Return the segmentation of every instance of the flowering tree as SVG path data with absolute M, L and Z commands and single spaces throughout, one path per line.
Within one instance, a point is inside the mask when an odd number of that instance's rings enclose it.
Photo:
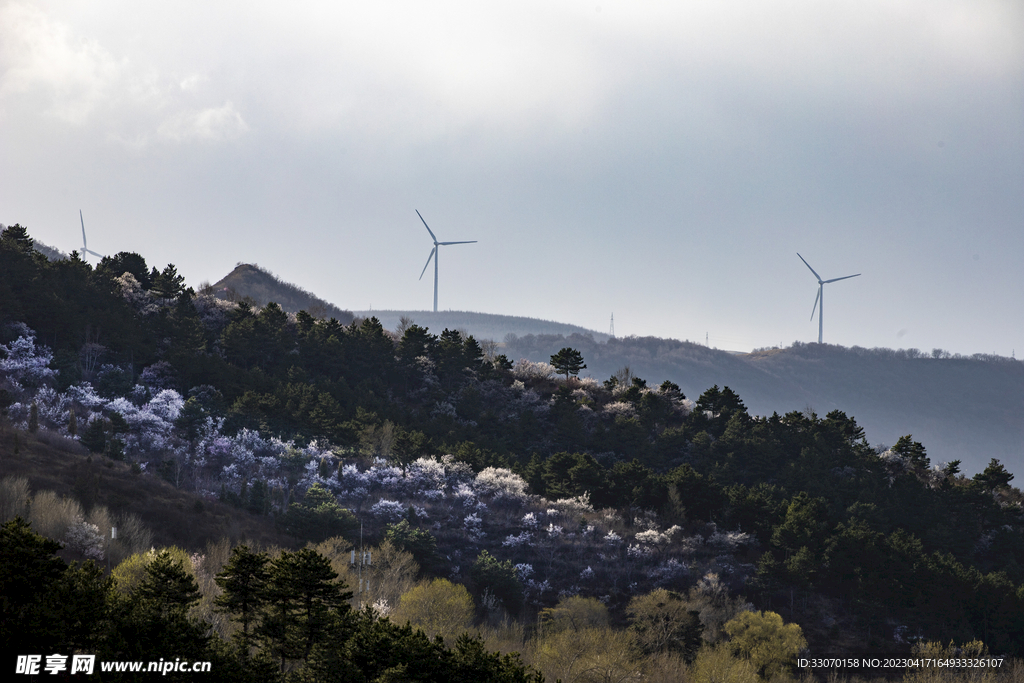
M 53 359 L 53 353 L 46 347 L 37 348 L 35 342 L 35 333 L 24 325 L 18 325 L 21 336 L 6 345 L 0 344 L 0 386 L 5 378 L 10 387 L 17 390 L 24 388 L 36 388 L 55 378 L 56 372 L 49 367 Z

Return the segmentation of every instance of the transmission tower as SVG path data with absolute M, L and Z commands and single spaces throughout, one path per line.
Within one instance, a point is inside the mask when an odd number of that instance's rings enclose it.
M 609 334 L 611 337 L 615 337 L 614 320 L 614 313 L 611 314 L 610 329 Z

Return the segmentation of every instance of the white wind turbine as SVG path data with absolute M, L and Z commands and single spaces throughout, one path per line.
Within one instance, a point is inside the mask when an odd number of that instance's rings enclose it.
M 435 266 L 434 279 L 434 290 L 433 311 L 437 313 L 438 289 L 438 263 L 439 247 L 443 246 L 459 244 L 476 243 L 476 241 L 439 242 L 434 234 L 426 223 L 421 214 L 416 210 L 417 214 L 420 218 L 427 230 L 433 240 L 434 246 L 421 274 L 419 279 L 421 280 L 432 258 L 433 258 Z
M 814 307 L 817 307 L 817 311 L 819 319 L 819 329 L 818 344 L 823 343 L 823 325 L 822 321 L 823 309 L 823 286 L 830 283 L 859 276 L 858 274 L 831 279 L 823 281 L 821 278 L 798 252 L 798 256 L 812 272 L 818 281 L 819 287 L 812 313 L 811 320 L 813 320 L 814 314 Z
M 84 225 L 84 217 L 83 219 L 81 210 L 80 209 L 80 219 L 82 228 L 83 244 L 81 251 L 82 260 L 85 261 L 86 259 L 86 254 L 90 254 L 103 259 L 103 255 L 100 254 L 88 249 L 87 247 L 86 236 Z

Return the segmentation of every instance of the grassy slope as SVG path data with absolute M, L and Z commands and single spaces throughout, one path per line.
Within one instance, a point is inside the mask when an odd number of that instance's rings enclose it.
M 41 430 L 38 437 L 19 432 L 20 446 L 18 455 L 14 455 L 14 431 L 8 428 L 0 432 L 0 477 L 19 476 L 27 478 L 33 494 L 47 489 L 77 499 L 87 511 L 94 505 L 104 505 L 113 512 L 133 512 L 153 531 L 155 546 L 175 545 L 192 550 L 200 550 L 209 542 L 227 538 L 233 541 L 248 540 L 284 546 L 294 545 L 294 541 L 276 530 L 272 521 L 215 501 L 209 501 L 189 492 L 179 490 L 158 477 L 133 474 L 127 464 L 98 455 L 90 455 L 79 445 Z

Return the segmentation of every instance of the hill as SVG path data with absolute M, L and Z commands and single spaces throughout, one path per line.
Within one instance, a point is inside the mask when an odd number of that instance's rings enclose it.
M 38 241 L 35 241 L 33 246 L 35 250 L 41 253 L 51 261 L 55 261 L 67 258 L 69 256 L 58 249 L 49 246 Z
M 296 313 L 303 309 L 320 318 L 334 318 L 344 324 L 352 323 L 354 317 L 351 312 L 340 308 L 293 284 L 287 283 L 279 279 L 266 269 L 254 264 L 238 264 L 234 270 L 212 286 L 212 293 L 219 298 L 232 301 L 246 300 L 257 306 L 262 306 L 270 302 L 278 303 L 286 312 Z
M 575 325 L 527 317 L 460 311 L 413 311 L 370 310 L 356 312 L 357 316 L 364 318 L 375 317 L 379 320 L 385 329 L 394 330 L 398 328 L 403 317 L 437 334 L 446 329 L 455 329 L 462 330 L 480 340 L 490 340 L 501 342 L 520 336 L 531 335 L 588 335 L 598 342 L 610 339 L 609 335 L 591 330 Z
M 480 340 L 490 340 L 501 342 L 509 336 L 590 334 L 596 341 L 606 341 L 610 336 L 575 325 L 526 317 L 459 311 L 420 311 L 372 310 L 351 312 L 341 309 L 294 284 L 283 282 L 266 269 L 254 264 L 239 264 L 233 271 L 212 286 L 211 292 L 219 298 L 232 301 L 247 300 L 257 306 L 272 302 L 279 304 L 286 312 L 293 313 L 304 310 L 320 318 L 335 318 L 344 324 L 350 323 L 355 317 L 364 318 L 376 317 L 387 330 L 397 330 L 403 317 L 438 334 L 446 328 L 462 330 Z
M 984 432 L 1019 423 L 1021 365 L 1012 359 L 801 345 L 737 356 L 674 340 L 632 338 L 598 341 L 585 334 L 507 336 L 503 354 L 453 332 L 434 335 L 410 326 L 399 339 L 372 317 L 351 325 L 217 300 L 208 286 L 196 293 L 172 267 L 151 271 L 141 255 L 122 255 L 95 268 L 77 259 L 49 262 L 34 252 L 28 230 L 17 224 L 0 233 L 0 479 L 12 472 L 9 500 L 24 508 L 28 487 L 46 489 L 169 526 L 163 538 L 200 537 L 202 521 L 230 504 L 270 520 L 300 543 L 342 535 L 350 540 L 323 546 L 347 573 L 355 535 L 408 552 L 426 576 L 444 576 L 466 586 L 495 618 L 505 609 L 527 630 L 570 594 L 603 606 L 622 625 L 636 597 L 663 587 L 689 599 L 705 635 L 718 639 L 722 624 L 701 607 L 712 595 L 723 597 L 720 607 L 770 609 L 804 628 L 811 651 L 905 652 L 906 635 L 945 642 L 981 639 L 996 653 L 1020 653 L 1024 637 L 1024 494 L 1009 485 L 1014 475 L 995 459 L 973 478 L 954 466 L 931 468 L 943 455 L 907 421 L 919 411 Z M 99 533 L 52 494 L 34 497 L 28 512 L 52 538 L 68 538 L 74 552 L 89 552 Z M 884 453 L 871 447 L 853 413 L 887 410 L 901 437 Z M 573 378 L 544 362 L 563 345 L 581 349 L 595 378 Z M 74 440 L 68 457 L 50 456 L 28 445 L 32 439 L 51 445 Z M 363 597 L 401 608 L 407 588 Z M 41 514 L 64 509 L 62 529 Z M 969 443 L 972 453 L 992 454 L 986 443 Z M 382 544 L 373 553 L 379 569 L 386 553 Z M 207 534 L 219 538 L 225 525 L 218 521 Z M 20 459 L 41 465 L 27 474 Z
M 653 382 L 672 380 L 693 398 L 712 385 L 728 386 L 738 393 L 753 414 L 812 410 L 821 416 L 836 408 L 856 417 L 872 443 L 891 445 L 902 435 L 911 434 L 926 446 L 933 463 L 961 460 L 965 473 L 981 472 L 992 457 L 1002 460 L 1011 471 L 1024 472 L 1024 363 L 993 356 L 960 357 L 938 352 L 933 358 L 912 350 L 846 348 L 841 346 L 794 343 L 791 347 L 741 354 L 713 349 L 694 343 L 651 337 L 616 338 L 578 326 L 526 317 L 457 311 L 408 311 L 376 310 L 354 312 L 355 317 L 376 317 L 385 329 L 398 330 L 403 317 L 438 334 L 445 328 L 462 330 L 478 339 L 503 342 L 503 352 L 512 360 L 546 361 L 564 345 L 580 349 L 589 368 L 582 374 L 604 380 L 626 366 L 636 375 Z M 219 297 L 248 297 L 259 304 L 274 300 L 290 313 L 304 308 L 322 317 L 336 317 L 342 322 L 351 322 L 353 313 L 342 311 L 300 288 L 280 281 L 263 268 L 242 264 L 213 287 Z
M 235 542 L 245 540 L 266 545 L 293 546 L 294 540 L 279 531 L 269 518 L 250 514 L 233 506 L 176 488 L 162 478 L 143 475 L 127 463 L 92 454 L 78 443 L 51 431 L 41 430 L 36 434 L 18 432 L 19 447 L 15 448 L 15 432 L 6 425 L 0 425 L 0 477 L 24 477 L 31 492 L 49 491 L 78 502 L 86 511 L 96 506 L 106 507 L 113 513 L 135 513 L 152 533 L 156 547 L 173 545 L 196 550 L 225 538 Z
M 686 396 L 696 397 L 711 385 L 728 386 L 738 393 L 752 414 L 812 410 L 820 416 L 837 409 L 857 418 L 871 442 L 891 445 L 902 435 L 911 434 L 925 445 L 933 463 L 961 459 L 964 472 L 981 472 L 992 458 L 1001 459 L 1012 472 L 1024 472 L 1024 362 L 993 356 L 952 357 L 945 353 L 927 357 L 914 350 L 846 348 L 842 346 L 794 343 L 791 347 L 737 355 L 688 342 L 650 337 L 615 338 L 602 344 L 584 336 L 527 336 L 511 340 L 504 351 L 510 358 L 546 361 L 563 346 L 571 346 L 583 352 L 589 376 L 604 380 L 627 365 L 633 374 L 657 383 L 667 379 L 679 384 Z

